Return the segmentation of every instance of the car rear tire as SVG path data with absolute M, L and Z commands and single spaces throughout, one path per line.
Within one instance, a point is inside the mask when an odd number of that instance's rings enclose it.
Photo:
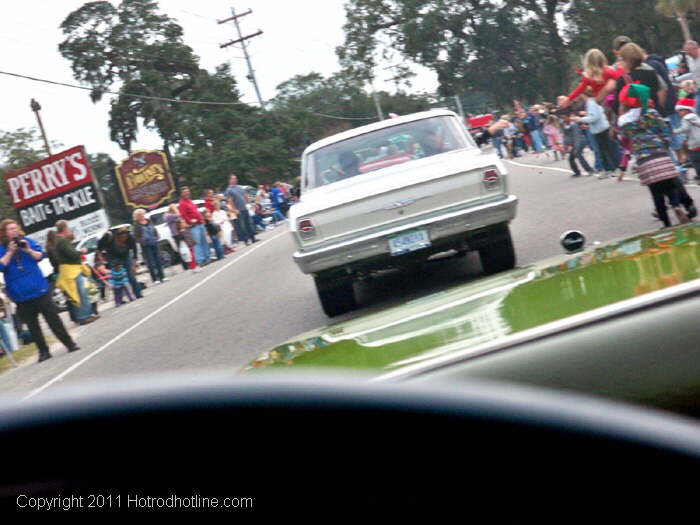
M 323 310 L 327 316 L 334 317 L 348 312 L 357 308 L 355 293 L 352 279 L 340 277 L 335 277 L 315 276 L 314 278 L 318 294 Z
M 504 232 L 500 233 L 498 239 L 478 249 L 483 269 L 485 273 L 492 274 L 511 269 L 515 266 L 516 262 L 515 251 L 509 229 L 506 225 Z

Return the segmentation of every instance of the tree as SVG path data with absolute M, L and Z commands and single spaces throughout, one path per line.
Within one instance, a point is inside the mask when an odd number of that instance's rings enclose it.
M 681 30 L 683 34 L 684 41 L 692 40 L 687 18 L 688 13 L 695 11 L 698 7 L 698 0 L 656 0 L 656 8 L 658 12 L 665 16 L 675 18 L 681 27 Z
M 117 8 L 107 1 L 88 2 L 68 15 L 61 25 L 65 40 L 58 46 L 62 56 L 70 61 L 74 78 L 92 87 L 91 96 L 95 103 L 118 82 L 120 95 L 112 103 L 109 125 L 112 139 L 128 153 L 138 131 L 138 118 L 142 119 L 145 126 L 157 132 L 164 140 L 164 148 L 168 148 L 177 127 L 177 103 L 160 100 L 133 97 L 129 94 L 174 99 L 186 93 L 196 85 L 199 72 L 198 59 L 182 40 L 183 30 L 174 20 L 157 12 L 158 4 L 152 0 L 124 0 Z
M 365 89 L 366 83 L 362 76 L 355 71 L 346 69 L 327 77 L 315 72 L 296 76 L 277 86 L 277 94 L 270 103 L 271 113 L 279 124 L 277 130 L 284 141 L 288 150 L 298 157 L 306 146 L 319 139 L 351 128 L 367 124 L 377 120 L 375 104 L 372 98 Z M 429 109 L 433 101 L 429 96 L 422 94 L 409 94 L 401 92 L 394 94 L 379 91 L 378 96 L 384 113 L 406 114 Z
M 151 0 L 123 0 L 117 8 L 107 1 L 90 2 L 68 15 L 61 26 L 66 39 L 59 46 L 60 53 L 70 61 L 76 79 L 91 86 L 92 100 L 98 100 L 109 90 L 118 89 L 119 95 L 111 103 L 109 126 L 111 137 L 125 151 L 129 152 L 141 125 L 158 133 L 163 140 L 163 147 L 178 180 L 191 185 L 196 192 L 205 187 L 217 187 L 233 169 L 238 173 L 242 183 L 260 171 L 263 158 L 267 169 L 277 169 L 286 163 L 288 155 L 274 135 L 274 129 L 260 111 L 240 102 L 240 94 L 228 65 L 221 66 L 212 74 L 200 68 L 198 59 L 184 42 L 182 28 L 172 19 L 157 12 L 158 4 Z M 189 103 L 184 100 L 214 103 L 210 105 Z
M 362 71 L 366 77 L 371 78 L 375 67 L 389 49 L 429 68 L 437 73 L 440 84 L 440 94 L 446 96 L 472 91 L 492 94 L 497 99 L 509 101 L 516 95 L 527 100 L 546 98 L 551 100 L 567 86 L 570 75 L 562 18 L 572 1 L 554 0 L 507 0 L 501 1 L 469 0 L 351 0 L 346 5 L 347 16 L 345 45 L 337 50 L 342 65 Z

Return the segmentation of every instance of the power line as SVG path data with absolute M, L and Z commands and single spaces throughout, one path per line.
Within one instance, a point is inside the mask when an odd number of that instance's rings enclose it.
M 183 103 L 207 105 L 237 105 L 246 106 L 256 103 L 234 102 L 206 101 L 199 101 L 167 98 L 129 93 L 123 93 L 106 90 L 103 93 L 112 95 L 163 101 L 179 103 Z M 10 72 L 0 71 L 1 74 L 33 81 L 66 87 L 84 90 L 91 91 L 94 89 L 88 87 L 75 85 L 13 73 Z M 375 120 L 377 117 L 345 117 L 314 112 L 310 110 L 306 110 L 311 114 L 327 118 L 331 118 L 341 120 Z
M 214 20 L 214 19 L 210 17 L 206 17 L 202 15 L 185 10 L 181 9 L 176 9 L 176 10 L 190 15 L 199 18 L 210 22 Z
M 309 111 L 311 114 L 328 118 L 330 118 L 342 120 L 377 120 L 377 117 L 345 117 L 329 115 L 324 114 L 311 111 Z
M 178 99 L 163 97 L 152 96 L 130 93 L 123 93 L 106 90 L 102 92 L 107 94 L 152 100 L 165 101 L 169 102 L 195 104 L 206 105 L 250 105 L 249 103 L 239 102 L 201 101 Z M 93 88 L 75 85 L 28 76 L 10 72 L 0 71 L 0 74 L 45 83 L 89 91 L 93 91 Z

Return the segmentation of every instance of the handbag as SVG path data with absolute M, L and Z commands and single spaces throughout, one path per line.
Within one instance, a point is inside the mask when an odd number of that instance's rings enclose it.
M 86 279 L 84 284 L 86 292 L 87 292 L 88 296 L 90 296 L 91 300 L 95 297 L 99 295 L 99 290 L 97 286 L 93 280 L 91 279 Z
M 181 258 L 184 262 L 188 263 L 192 261 L 192 258 L 189 247 L 187 245 L 184 241 L 180 241 L 179 245 L 178 246 L 178 250 Z

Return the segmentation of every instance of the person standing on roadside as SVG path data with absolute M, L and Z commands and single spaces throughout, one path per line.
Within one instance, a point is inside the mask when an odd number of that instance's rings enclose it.
M 220 227 L 220 240 L 222 241 L 224 248 L 224 254 L 233 253 L 235 250 L 233 246 L 232 234 L 233 228 L 230 220 L 229 220 L 227 212 L 222 209 L 220 200 L 216 199 L 214 202 L 214 211 L 212 214 L 213 221 Z
M 598 175 L 599 180 L 610 177 L 614 174 L 617 163 L 609 133 L 610 125 L 605 115 L 602 107 L 595 101 L 593 89 L 589 86 L 584 89 L 583 94 L 586 101 L 586 117 L 574 117 L 573 120 L 587 124 L 599 149 L 602 158 L 604 173 Z
M 204 206 L 209 212 L 213 213 L 214 209 L 214 202 L 215 198 L 213 189 L 205 189 L 203 193 L 204 199 Z
M 138 209 L 133 212 L 134 226 L 134 236 L 135 240 L 140 246 L 144 257 L 146 261 L 153 284 L 160 284 L 166 280 L 160 258 L 158 245 L 159 235 L 155 227 L 152 223 L 145 215 L 146 211 L 142 209 Z
M 571 93 L 560 103 L 561 107 L 565 108 L 582 94 L 583 94 L 587 87 L 592 88 L 592 96 L 594 96 L 599 104 L 603 102 L 608 94 L 614 90 L 617 78 L 620 73 L 609 66 L 605 55 L 598 49 L 593 48 L 587 51 L 583 59 L 583 67 L 582 78 L 575 90 Z
M 183 257 L 183 261 L 187 264 L 189 269 L 194 273 L 198 273 L 202 269 L 195 263 L 194 248 L 196 244 L 191 234 L 191 230 L 184 219 L 180 218 L 177 221 L 176 226 L 178 231 L 178 235 L 181 240 L 179 245 L 179 250 L 182 255 L 183 251 L 186 256 L 189 252 L 189 257 Z
M 282 213 L 281 206 L 282 198 L 282 193 L 279 187 L 274 183 L 269 190 L 268 194 L 272 205 L 278 214 L 285 215 Z
M 572 177 L 580 177 L 581 173 L 576 161 L 578 160 L 589 176 L 593 176 L 593 171 L 583 155 L 583 150 L 585 143 L 585 139 L 584 134 L 578 123 L 573 121 L 570 115 L 565 115 L 563 124 L 564 138 L 564 145 L 565 149 L 569 154 L 569 164 L 573 173 Z
M 131 285 L 136 298 L 143 298 L 141 288 L 135 277 L 135 267 L 134 262 L 137 256 L 137 247 L 135 242 L 127 227 L 122 225 L 114 234 L 109 231 L 102 237 L 98 243 L 98 249 L 105 252 L 109 269 L 113 268 L 117 265 L 121 265 L 126 269 L 129 281 Z
M 622 113 L 618 121 L 622 133 L 630 138 L 634 155 L 637 161 L 637 172 L 641 184 L 649 188 L 659 218 L 667 227 L 671 226 L 666 207 L 665 199 L 667 198 L 680 223 L 688 223 L 689 219 L 685 211 L 681 206 L 680 195 L 675 179 L 679 176 L 670 155 L 669 148 L 671 137 L 670 128 L 657 111 L 649 107 L 651 90 L 643 84 L 631 84 L 624 87 L 618 96 Z
M 181 217 L 190 228 L 190 232 L 195 243 L 194 252 L 197 265 L 201 267 L 209 263 L 210 255 L 209 244 L 207 240 L 207 236 L 203 217 L 194 203 L 190 198 L 191 194 L 189 187 L 184 186 L 181 190 L 181 199 L 179 202 L 178 207 Z
M 285 187 L 283 183 L 279 182 L 275 184 L 280 191 L 278 198 L 278 210 L 282 216 L 286 219 L 290 205 L 290 198 L 289 191 Z
M 618 52 L 619 61 L 618 67 L 622 70 L 616 82 L 615 97 L 613 101 L 613 108 L 615 113 L 619 113 L 619 97 L 620 93 L 625 86 L 635 83 L 647 86 L 650 90 L 650 101 L 653 105 L 654 109 L 663 115 L 663 103 L 665 100 L 665 84 L 654 68 L 644 62 L 645 55 L 642 49 L 637 45 L 631 42 L 622 46 Z
M 176 246 L 179 247 L 182 240 L 183 240 L 178 230 L 177 222 L 180 218 L 179 212 L 177 206 L 174 204 L 170 204 L 164 216 L 164 220 L 169 229 Z M 188 270 L 189 266 L 185 260 L 180 259 L 183 270 Z
M 224 257 L 224 249 L 220 240 L 221 228 L 214 220 L 212 213 L 207 210 L 204 211 L 205 227 L 211 242 L 211 248 L 213 248 L 216 255 L 216 260 L 222 260 Z
M 67 332 L 57 312 L 50 293 L 48 280 L 44 277 L 38 263 L 44 256 L 42 249 L 36 242 L 26 237 L 19 227 L 18 223 L 11 219 L 5 219 L 0 224 L 0 270 L 3 274 L 7 293 L 17 306 L 17 314 L 27 326 L 39 351 L 39 363 L 52 357 L 43 335 L 38 319 L 39 313 L 43 316 L 52 332 L 70 353 L 80 349 Z
M 690 158 L 696 173 L 695 178 L 695 182 L 700 182 L 700 119 L 695 111 L 695 101 L 692 99 L 681 99 L 677 104 L 675 109 L 681 117 L 681 123 L 678 128 L 673 131 L 687 135 L 688 147 L 690 151 Z
M 686 54 L 686 61 L 690 72 L 696 85 L 700 85 L 700 47 L 696 41 L 690 40 L 685 42 L 683 49 Z M 696 114 L 700 113 L 700 97 L 696 97 L 695 101 L 696 103 L 695 110 Z
M 559 160 L 557 155 L 561 154 L 563 161 L 564 155 L 563 142 L 559 120 L 555 115 L 551 115 L 547 117 L 546 123 L 543 129 L 544 134 L 548 137 L 549 141 L 554 153 L 554 157 L 555 161 Z
M 532 146 L 535 153 L 538 154 L 544 151 L 541 134 L 539 117 L 534 113 L 539 107 L 536 106 L 528 108 L 523 119 L 523 123 L 530 137 Z
M 58 277 L 56 281 L 56 286 L 61 289 L 68 299 L 68 307 L 73 321 L 80 325 L 88 324 L 100 318 L 94 314 L 86 286 L 87 268 L 83 266 L 80 253 L 72 244 L 74 237 L 66 220 L 58 220 L 56 224 L 56 230 L 49 232 L 46 245 L 46 250 L 51 255 L 52 263 L 57 265 L 58 271 Z
M 248 244 L 257 242 L 254 229 L 247 206 L 249 199 L 248 195 L 244 188 L 238 185 L 238 179 L 236 175 L 232 174 L 229 179 L 229 185 L 225 190 L 224 194 L 228 201 L 230 207 L 234 209 L 237 215 L 237 219 L 234 223 L 239 241 L 244 242 Z

